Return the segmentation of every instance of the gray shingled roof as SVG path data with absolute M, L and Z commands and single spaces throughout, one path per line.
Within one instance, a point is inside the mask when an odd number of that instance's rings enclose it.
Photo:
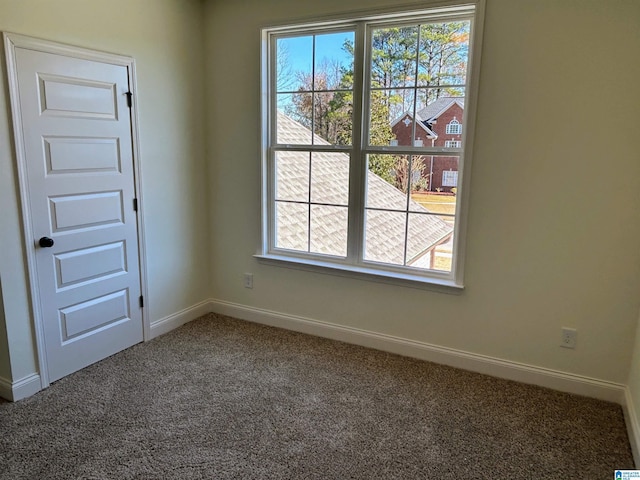
M 310 248 L 312 252 L 346 256 L 347 209 L 349 185 L 349 156 L 343 153 L 313 152 L 310 167 L 309 152 L 278 151 L 276 158 L 276 200 L 308 202 L 310 188 L 311 201 L 332 206 L 311 206 L 312 233 L 310 240 Z M 365 259 L 392 264 L 404 264 L 405 213 L 368 210 L 366 221 L 367 237 Z M 453 230 L 451 226 L 435 215 L 423 215 L 429 211 L 411 199 L 407 248 L 407 265 L 417 265 L 418 260 L 436 246 L 449 238 Z M 306 229 L 308 206 L 303 203 L 277 202 L 276 241 L 279 248 L 307 251 L 308 234 Z M 405 209 L 407 195 L 369 171 L 367 177 L 369 207 Z M 310 130 L 278 111 L 277 120 L 278 144 L 307 144 L 311 138 Z M 319 145 L 330 145 L 325 140 L 314 134 L 314 144 Z M 310 168 L 312 181 L 309 186 Z
M 457 101 L 462 107 L 464 110 L 464 97 L 441 97 L 436 100 L 422 109 L 417 112 L 417 116 L 427 122 L 431 121 L 444 110 L 450 106 L 453 103 Z

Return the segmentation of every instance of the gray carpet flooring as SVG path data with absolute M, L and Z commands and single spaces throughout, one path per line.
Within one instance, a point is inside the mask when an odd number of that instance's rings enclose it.
M 210 314 L 150 342 L 136 346 L 56 382 L 48 389 L 18 403 L 0 402 L 0 479 L 500 479 L 610 479 L 615 469 L 633 469 L 633 462 L 620 406 L 614 404 L 525 385 L 359 347 Z

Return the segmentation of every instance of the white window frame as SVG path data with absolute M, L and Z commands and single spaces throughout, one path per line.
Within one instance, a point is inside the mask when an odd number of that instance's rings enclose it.
M 446 134 L 461 134 L 462 132 L 462 125 L 458 120 L 454 118 L 453 120 L 446 125 Z
M 256 258 L 263 263 L 396 284 L 439 290 L 449 293 L 463 289 L 469 182 L 478 87 L 480 57 L 485 0 L 458 1 L 454 0 L 418 10 L 412 9 L 396 11 L 373 12 L 348 18 L 331 18 L 282 26 L 262 28 L 261 43 L 262 60 L 261 69 L 261 119 L 262 181 L 261 204 L 262 237 Z M 464 148 L 460 148 L 458 199 L 456 206 L 453 248 L 454 252 L 451 273 L 375 263 L 363 260 L 364 230 L 364 197 L 367 168 L 365 159 L 367 154 L 376 153 L 410 154 L 442 154 L 446 152 L 442 147 L 388 146 L 368 146 L 368 122 L 364 118 L 368 112 L 368 66 L 370 62 L 364 42 L 370 42 L 370 32 L 372 27 L 403 22 L 410 25 L 428 20 L 441 21 L 464 19 L 471 21 L 467 76 L 466 107 L 463 114 L 463 122 L 467 127 L 462 138 Z M 323 33 L 342 30 L 355 28 L 355 51 L 353 109 L 361 114 L 353 117 L 354 144 L 350 146 L 322 146 L 320 150 L 342 152 L 350 154 L 348 252 L 345 258 L 275 248 L 275 179 L 274 156 L 278 149 L 317 151 L 313 145 L 295 146 L 277 145 L 275 132 L 276 118 L 275 87 L 276 83 L 274 63 L 275 39 L 284 35 Z
M 446 140 L 445 143 L 445 148 L 461 148 L 462 142 L 458 140 Z

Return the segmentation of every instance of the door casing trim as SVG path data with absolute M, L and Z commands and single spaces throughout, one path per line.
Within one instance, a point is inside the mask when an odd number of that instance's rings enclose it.
M 129 85 L 132 92 L 131 121 L 132 150 L 135 192 L 138 200 L 138 209 L 136 217 L 138 237 L 139 269 L 142 295 L 148 300 L 147 263 L 146 258 L 144 226 L 144 204 L 142 190 L 142 170 L 140 150 L 135 58 L 129 56 L 103 52 L 13 33 L 3 32 L 14 138 L 14 144 L 17 166 L 25 250 L 31 309 L 35 335 L 41 389 L 47 388 L 50 384 L 44 337 L 44 330 L 37 277 L 35 251 L 36 240 L 30 227 L 32 219 L 29 200 L 24 139 L 22 128 L 22 114 L 19 101 L 18 74 L 15 51 L 18 47 L 45 53 L 56 54 L 73 58 L 93 61 L 127 67 Z M 143 338 L 146 342 L 151 339 L 151 332 L 147 300 L 146 307 L 142 309 Z

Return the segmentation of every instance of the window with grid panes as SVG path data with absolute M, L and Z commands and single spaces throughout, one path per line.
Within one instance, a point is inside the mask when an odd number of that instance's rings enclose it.
M 456 144 L 456 155 L 434 146 L 437 137 L 425 120 L 437 114 L 438 105 L 450 98 L 467 98 L 464 123 L 468 124 L 475 92 L 470 91 L 471 53 L 479 1 L 367 18 L 263 29 L 263 238 L 261 258 L 359 273 L 460 286 L 462 273 L 457 260 L 460 247 L 460 201 L 465 189 L 457 188 L 457 196 L 434 195 L 430 190 L 434 165 L 455 161 L 458 171 L 446 174 L 446 186 L 457 187 L 467 161 L 466 150 L 469 128 Z M 402 138 L 393 127 L 399 123 L 408 133 Z M 448 123 L 446 130 L 461 129 L 460 121 Z M 415 138 L 418 128 L 423 137 L 427 132 L 427 140 Z M 409 125 L 398 121 L 409 114 Z
M 443 171 L 442 174 L 442 185 L 448 187 L 456 187 L 457 185 L 458 172 L 456 171 Z
M 458 120 L 457 119 L 453 119 L 446 127 L 446 133 L 449 134 L 461 134 L 462 132 L 462 126 Z

